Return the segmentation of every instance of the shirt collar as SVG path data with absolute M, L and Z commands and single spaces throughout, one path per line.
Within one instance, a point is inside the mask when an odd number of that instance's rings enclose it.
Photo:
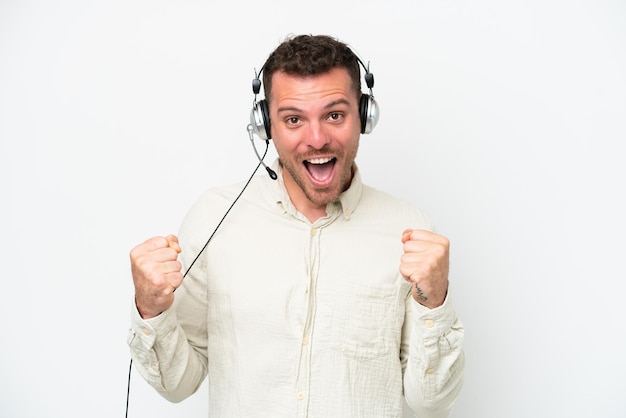
M 344 218 L 348 220 L 357 207 L 362 195 L 363 185 L 359 170 L 355 162 L 353 177 L 350 185 L 348 189 L 339 195 L 337 200 L 327 205 L 327 215 L 333 217 L 339 213 L 343 214 Z M 277 173 L 277 180 L 272 180 L 274 195 L 276 198 L 276 202 L 282 209 L 284 213 L 288 213 L 294 216 L 304 218 L 296 209 L 290 199 L 283 180 L 283 169 L 277 157 L 272 165 L 272 169 Z

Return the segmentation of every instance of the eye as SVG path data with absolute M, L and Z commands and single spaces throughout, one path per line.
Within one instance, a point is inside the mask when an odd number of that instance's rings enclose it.
M 299 124 L 300 122 L 300 118 L 295 116 L 291 116 L 293 117 L 287 117 L 285 121 L 287 125 L 289 125 L 294 126 Z
M 334 113 L 330 113 L 328 118 L 333 121 L 337 121 L 341 120 L 343 116 L 342 114 L 337 112 L 332 112 Z

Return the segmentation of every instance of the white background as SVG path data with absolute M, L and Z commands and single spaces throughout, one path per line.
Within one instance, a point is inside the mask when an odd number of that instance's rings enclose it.
M 126 340 L 132 294 L 128 251 L 151 235 L 175 233 L 187 208 L 205 188 L 246 179 L 257 164 L 245 131 L 252 103 L 251 78 L 273 48 L 289 33 L 327 33 L 348 42 L 370 66 L 376 78 L 374 93 L 381 106 L 381 121 L 372 135 L 362 137 L 359 161 L 365 182 L 409 199 L 427 212 L 452 243 L 452 288 L 455 304 L 466 328 L 466 382 L 452 417 L 492 418 L 543 417 L 626 417 L 626 343 L 624 295 L 625 223 L 623 143 L 626 138 L 626 7 L 623 1 L 354 1 L 201 2 L 197 1 L 0 1 L 0 212 L 2 288 L 0 304 L 0 417 L 123 417 L 129 356 Z M 134 372 L 132 376 L 130 417 L 207 417 L 207 387 L 179 405 L 164 401 Z

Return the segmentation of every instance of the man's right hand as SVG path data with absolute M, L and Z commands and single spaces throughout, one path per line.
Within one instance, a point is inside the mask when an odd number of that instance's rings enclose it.
M 147 319 L 158 315 L 170 307 L 174 300 L 174 290 L 180 286 L 183 280 L 182 268 L 181 263 L 176 259 L 181 251 L 177 237 L 172 234 L 165 237 L 153 237 L 132 249 L 130 253 L 131 268 L 135 289 L 135 303 L 142 318 Z

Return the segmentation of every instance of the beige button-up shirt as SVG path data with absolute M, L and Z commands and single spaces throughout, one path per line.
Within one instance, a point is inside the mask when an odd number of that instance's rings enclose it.
M 433 228 L 425 216 L 409 204 L 362 184 L 358 170 L 349 189 L 327 208 L 327 216 L 312 223 L 295 209 L 284 188 L 280 166 L 273 164 L 280 177 L 276 182 L 265 176 L 256 176 L 188 273 L 176 294 L 174 306 L 153 319 L 142 320 L 133 304 L 129 343 L 133 360 L 141 375 L 165 398 L 177 402 L 194 393 L 208 375 L 210 417 L 297 418 L 402 417 L 403 396 L 419 418 L 447 417 L 462 385 L 464 362 L 462 343 L 464 330 L 448 298 L 441 307 L 431 310 L 420 305 L 410 296 L 410 286 L 399 273 L 402 231 L 407 228 Z M 182 247 L 181 260 L 185 272 L 242 188 L 244 184 L 206 191 L 190 210 L 182 224 L 179 239 Z

